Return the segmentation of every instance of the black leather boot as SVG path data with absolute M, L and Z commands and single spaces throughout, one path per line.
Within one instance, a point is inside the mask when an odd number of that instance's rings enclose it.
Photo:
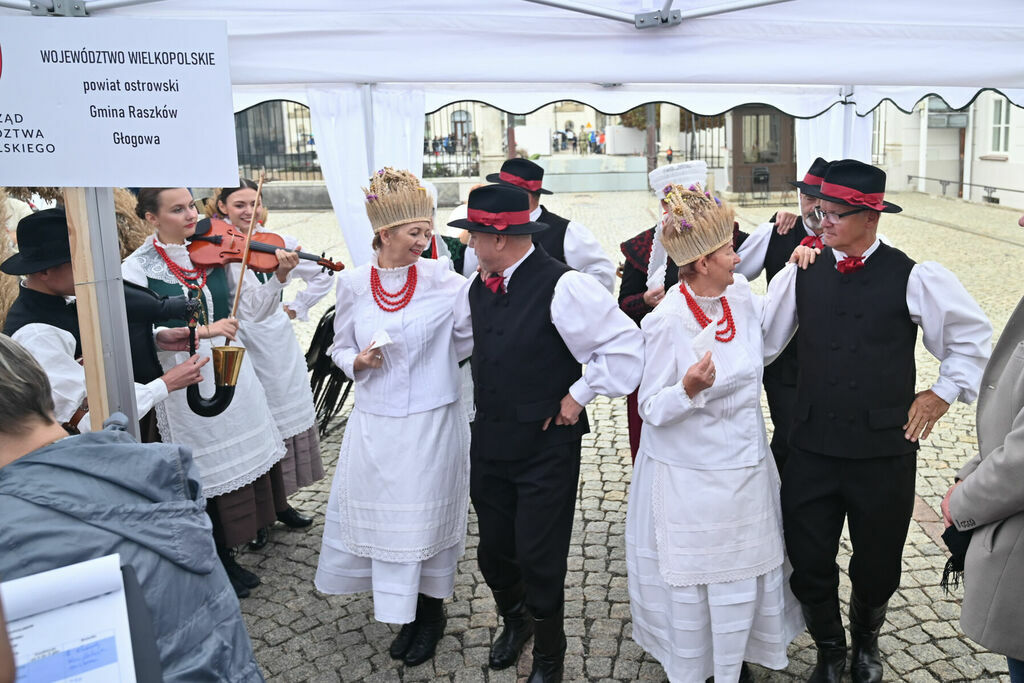
M 847 649 L 845 631 L 841 620 L 838 597 L 826 602 L 814 605 L 800 603 L 808 631 L 812 637 L 817 648 L 817 663 L 806 683 L 840 683 L 846 664 Z
M 253 550 L 259 550 L 265 547 L 269 541 L 269 527 L 261 527 L 257 532 L 256 538 L 248 543 L 248 547 Z
M 427 661 L 434 656 L 437 644 L 443 636 L 446 624 L 446 617 L 443 605 L 443 599 L 429 597 L 420 593 L 415 621 L 416 627 L 410 644 L 403 658 L 404 663 L 409 666 L 415 666 Z
M 389 654 L 392 659 L 400 660 L 404 659 L 406 653 L 407 653 L 418 628 L 418 622 L 415 618 L 412 622 L 402 625 L 398 633 L 392 642 L 389 648 Z M 417 604 L 417 618 L 422 609 L 420 605 L 423 599 L 423 595 L 419 594 Z
M 250 593 L 249 589 L 254 588 L 259 585 L 260 581 L 257 575 L 245 569 L 239 565 L 235 559 L 235 550 L 224 548 L 217 548 L 218 555 L 224 567 L 230 581 L 236 593 L 237 597 L 242 598 L 248 597 Z
M 290 506 L 284 510 L 276 514 L 278 520 L 286 526 L 290 528 L 305 528 L 311 526 L 313 522 L 313 517 L 304 515 Z
M 755 679 L 747 663 L 743 661 L 741 668 L 738 683 L 754 683 Z
M 851 679 L 854 683 L 881 683 L 883 670 L 878 647 L 878 639 L 881 627 L 884 623 L 887 609 L 887 602 L 879 607 L 871 607 L 860 600 L 856 594 L 851 594 L 850 629 L 852 646 Z
M 493 669 L 504 669 L 516 664 L 524 645 L 534 632 L 533 621 L 525 605 L 525 587 L 520 583 L 506 590 L 492 590 L 499 614 L 503 621 L 503 627 L 491 646 L 489 657 L 489 666 Z
M 563 666 L 566 649 L 566 640 L 563 628 L 563 611 L 564 607 L 560 607 L 556 613 L 544 619 L 534 619 L 534 633 L 533 666 L 527 683 L 561 683 L 563 676 Z

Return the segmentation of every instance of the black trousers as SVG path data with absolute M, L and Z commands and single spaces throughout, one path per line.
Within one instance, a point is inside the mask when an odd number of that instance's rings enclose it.
M 478 564 L 487 584 L 493 590 L 507 590 L 522 580 L 526 588 L 526 603 L 534 617 L 545 618 L 556 612 L 563 602 L 568 550 L 571 536 L 578 489 L 581 439 L 577 438 L 529 452 L 514 460 L 497 460 L 484 457 L 471 446 L 471 474 L 470 495 L 479 522 Z
M 844 520 L 848 522 L 852 549 L 849 570 L 853 591 L 871 607 L 880 606 L 890 598 L 900 584 L 902 554 L 914 506 L 916 454 L 858 459 L 838 458 L 791 449 L 782 482 L 781 498 L 786 547 L 793 569 L 791 586 L 795 596 L 804 604 L 818 604 L 838 597 L 839 569 L 836 561 Z
M 773 425 L 773 434 L 770 446 L 779 474 L 783 476 L 790 449 L 788 442 L 790 429 L 793 423 L 797 390 L 794 384 L 784 382 L 766 369 L 763 381 L 770 414 Z

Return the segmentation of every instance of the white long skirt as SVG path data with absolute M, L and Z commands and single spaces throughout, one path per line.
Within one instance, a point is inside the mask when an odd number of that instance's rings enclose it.
M 702 683 L 713 675 L 717 683 L 737 682 L 743 661 L 778 670 L 788 667 L 787 646 L 804 628 L 798 603 L 789 590 L 787 563 L 754 577 L 733 581 L 685 586 L 670 585 L 661 577 L 652 498 L 656 462 L 640 451 L 635 464 L 629 498 L 626 533 L 626 554 L 634 640 L 661 663 L 670 681 L 682 683 Z M 770 458 L 763 458 L 760 466 L 775 467 Z
M 400 624 L 414 621 L 418 592 L 438 599 L 452 596 L 458 561 L 464 552 L 468 508 L 469 426 L 461 400 L 446 406 L 400 418 L 375 416 L 353 407 L 344 436 L 325 517 L 325 527 L 315 584 L 322 593 L 343 594 L 373 591 L 375 617 L 378 621 Z

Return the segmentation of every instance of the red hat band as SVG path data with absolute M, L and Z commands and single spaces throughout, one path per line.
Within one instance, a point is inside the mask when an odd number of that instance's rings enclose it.
M 499 174 L 499 179 L 506 182 L 533 192 L 539 191 L 542 187 L 542 180 L 528 180 L 502 170 Z
M 861 206 L 878 211 L 882 211 L 886 208 L 883 202 L 884 196 L 884 192 L 872 193 L 863 193 L 855 189 L 826 182 L 822 182 L 820 190 L 822 194 L 839 199 L 851 205 Z
M 467 218 L 472 222 L 491 226 L 500 231 L 504 230 L 510 225 L 521 225 L 530 222 L 530 210 L 514 212 L 503 212 L 493 213 L 471 208 L 467 210 Z
M 823 178 L 819 176 L 814 175 L 808 172 L 805 176 L 802 182 L 808 185 L 812 185 L 819 186 L 823 183 Z

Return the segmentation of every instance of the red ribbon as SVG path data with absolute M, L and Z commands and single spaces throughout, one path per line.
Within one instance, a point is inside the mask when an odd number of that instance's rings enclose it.
M 823 182 L 823 178 L 810 173 L 806 173 L 803 182 L 809 185 L 821 185 Z
M 830 197 L 834 197 L 855 206 L 863 206 L 877 211 L 881 211 L 885 208 L 882 201 L 884 197 L 884 192 L 878 193 L 863 193 L 855 189 L 822 181 L 821 189 L 821 193 Z
M 501 273 L 494 273 L 486 278 L 485 279 L 483 284 L 494 293 L 505 293 L 504 278 Z
M 865 264 L 863 258 L 859 256 L 849 256 L 837 262 L 837 270 L 843 274 L 853 273 L 863 268 Z
M 800 243 L 800 246 L 808 246 L 812 248 L 822 249 L 824 245 L 820 236 L 814 235 L 810 235 L 803 238 Z
M 506 182 L 534 192 L 541 190 L 542 186 L 542 180 L 537 180 L 531 181 L 501 170 L 499 173 L 499 179 Z
M 500 231 L 504 230 L 510 225 L 518 225 L 530 222 L 530 211 L 506 212 L 493 213 L 471 208 L 467 210 L 467 218 L 472 222 L 491 226 Z

